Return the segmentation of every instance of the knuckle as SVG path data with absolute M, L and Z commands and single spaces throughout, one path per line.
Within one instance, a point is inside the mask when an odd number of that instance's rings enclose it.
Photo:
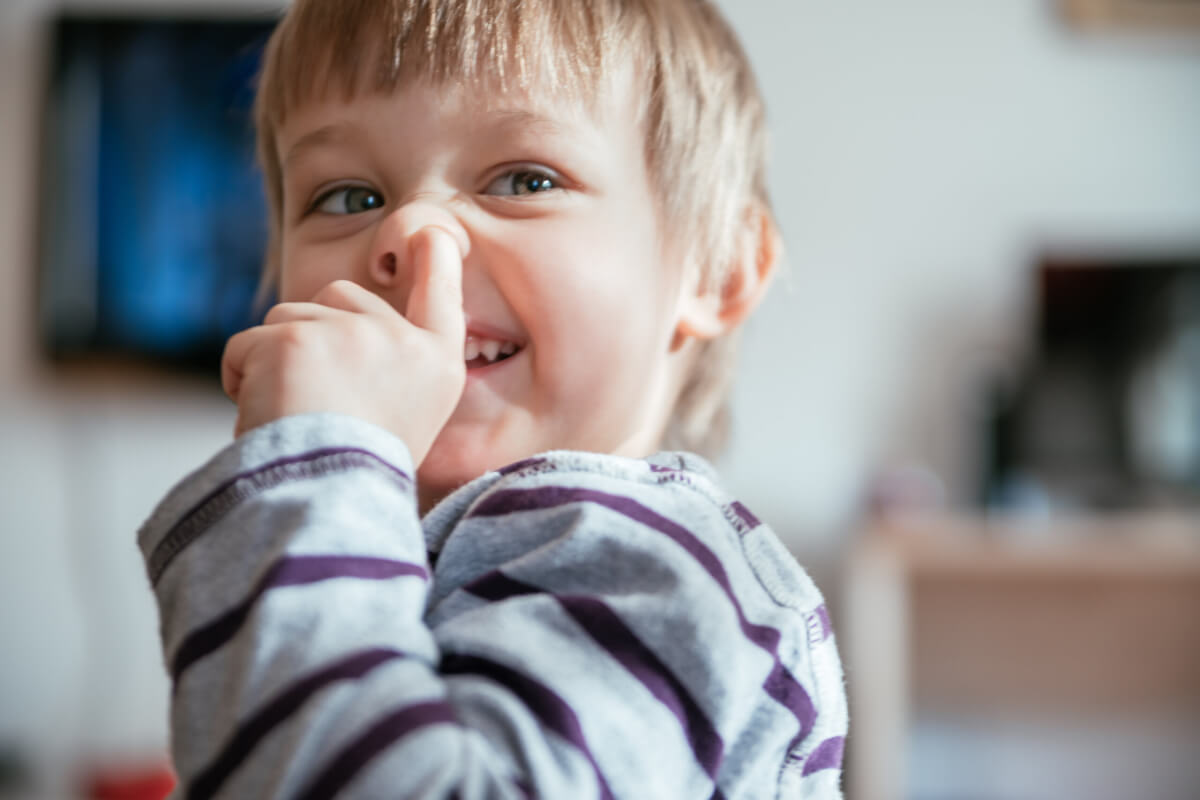
M 373 318 L 365 315 L 356 315 L 348 317 L 341 321 L 345 331 L 345 335 L 355 342 L 364 343 L 371 341 L 380 335 L 379 326 Z
M 285 304 L 278 304 L 271 307 L 264 316 L 263 320 L 263 324 L 268 325 L 278 324 L 284 320 L 286 316 L 286 309 Z
M 324 286 L 317 294 L 315 300 L 323 304 L 351 299 L 355 296 L 357 287 L 352 281 L 345 279 L 338 279 Z
M 277 342 L 282 354 L 293 357 L 313 349 L 315 342 L 310 326 L 293 323 L 285 323 L 278 326 L 277 334 Z

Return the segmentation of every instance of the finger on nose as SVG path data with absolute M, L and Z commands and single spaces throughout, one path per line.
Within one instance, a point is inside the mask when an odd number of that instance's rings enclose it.
M 414 285 L 407 304 L 405 315 L 410 322 L 418 326 L 441 334 L 461 345 L 465 323 L 463 319 L 461 285 L 461 260 L 457 243 L 452 235 L 439 226 L 430 225 L 419 230 L 411 242 L 414 267 Z
M 470 250 L 470 241 L 464 226 L 449 207 L 445 198 L 433 196 L 432 193 L 412 196 L 399 207 L 402 220 L 402 229 L 408 229 L 412 238 L 416 238 L 425 228 L 435 227 L 447 233 L 456 244 L 461 257 L 465 259 Z

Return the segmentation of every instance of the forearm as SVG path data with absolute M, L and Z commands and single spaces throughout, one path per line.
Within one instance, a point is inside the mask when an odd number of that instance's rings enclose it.
M 422 620 L 429 578 L 423 538 L 414 505 L 408 456 L 401 444 L 350 418 L 290 419 L 250 433 L 179 487 L 141 531 L 140 539 L 160 606 L 164 654 L 173 683 L 171 731 L 173 755 L 187 796 L 296 796 L 326 796 L 372 762 L 371 751 L 419 749 L 394 776 L 398 796 L 419 796 L 474 769 L 503 773 L 483 755 L 474 760 L 450 739 L 462 738 L 438 670 L 439 655 L 431 633 Z

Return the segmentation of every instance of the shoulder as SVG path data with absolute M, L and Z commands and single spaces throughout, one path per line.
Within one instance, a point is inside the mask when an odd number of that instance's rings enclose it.
M 502 527 L 521 538 L 520 532 L 532 527 L 527 536 L 539 541 L 568 523 L 574 537 L 611 547 L 616 540 L 643 542 L 651 534 L 667 546 L 653 549 L 661 557 L 675 556 L 699 564 L 724 591 L 802 614 L 805 624 L 827 627 L 820 591 L 771 529 L 721 486 L 716 470 L 703 458 L 686 452 L 665 452 L 643 459 L 573 451 L 552 451 L 509 465 L 469 484 L 441 510 L 430 515 L 431 528 L 443 528 L 442 536 L 429 529 L 431 540 L 445 539 L 455 528 Z M 646 554 L 641 545 L 634 550 Z
M 460 629 L 477 624 L 477 639 L 494 643 L 496 630 L 506 630 L 522 642 L 533 641 L 529 620 L 559 632 L 575 631 L 577 649 L 597 642 L 635 675 L 659 675 L 677 696 L 690 730 L 697 719 L 713 729 L 732 770 L 750 775 L 788 775 L 812 763 L 817 743 L 837 735 L 845 726 L 844 698 L 835 647 L 821 593 L 771 530 L 722 488 L 712 467 L 695 455 L 671 453 L 640 460 L 576 452 L 550 452 L 512 465 L 473 482 L 446 507 L 455 512 L 438 559 L 430 615 L 444 646 L 457 651 L 466 646 Z M 575 670 L 563 677 L 563 691 L 569 693 L 578 676 Z M 535 648 L 567 657 L 563 640 L 552 647 Z M 631 668 L 626 662 L 634 650 L 646 657 Z M 524 650 L 515 660 L 524 664 L 534 657 Z

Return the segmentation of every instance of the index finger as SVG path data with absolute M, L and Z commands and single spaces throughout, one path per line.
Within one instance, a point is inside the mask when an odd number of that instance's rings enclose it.
M 465 324 L 462 294 L 462 256 L 457 242 L 451 234 L 439 227 L 431 225 L 416 231 L 410 245 L 413 270 L 413 284 L 404 316 L 414 325 L 451 339 L 458 345 L 465 339 Z

